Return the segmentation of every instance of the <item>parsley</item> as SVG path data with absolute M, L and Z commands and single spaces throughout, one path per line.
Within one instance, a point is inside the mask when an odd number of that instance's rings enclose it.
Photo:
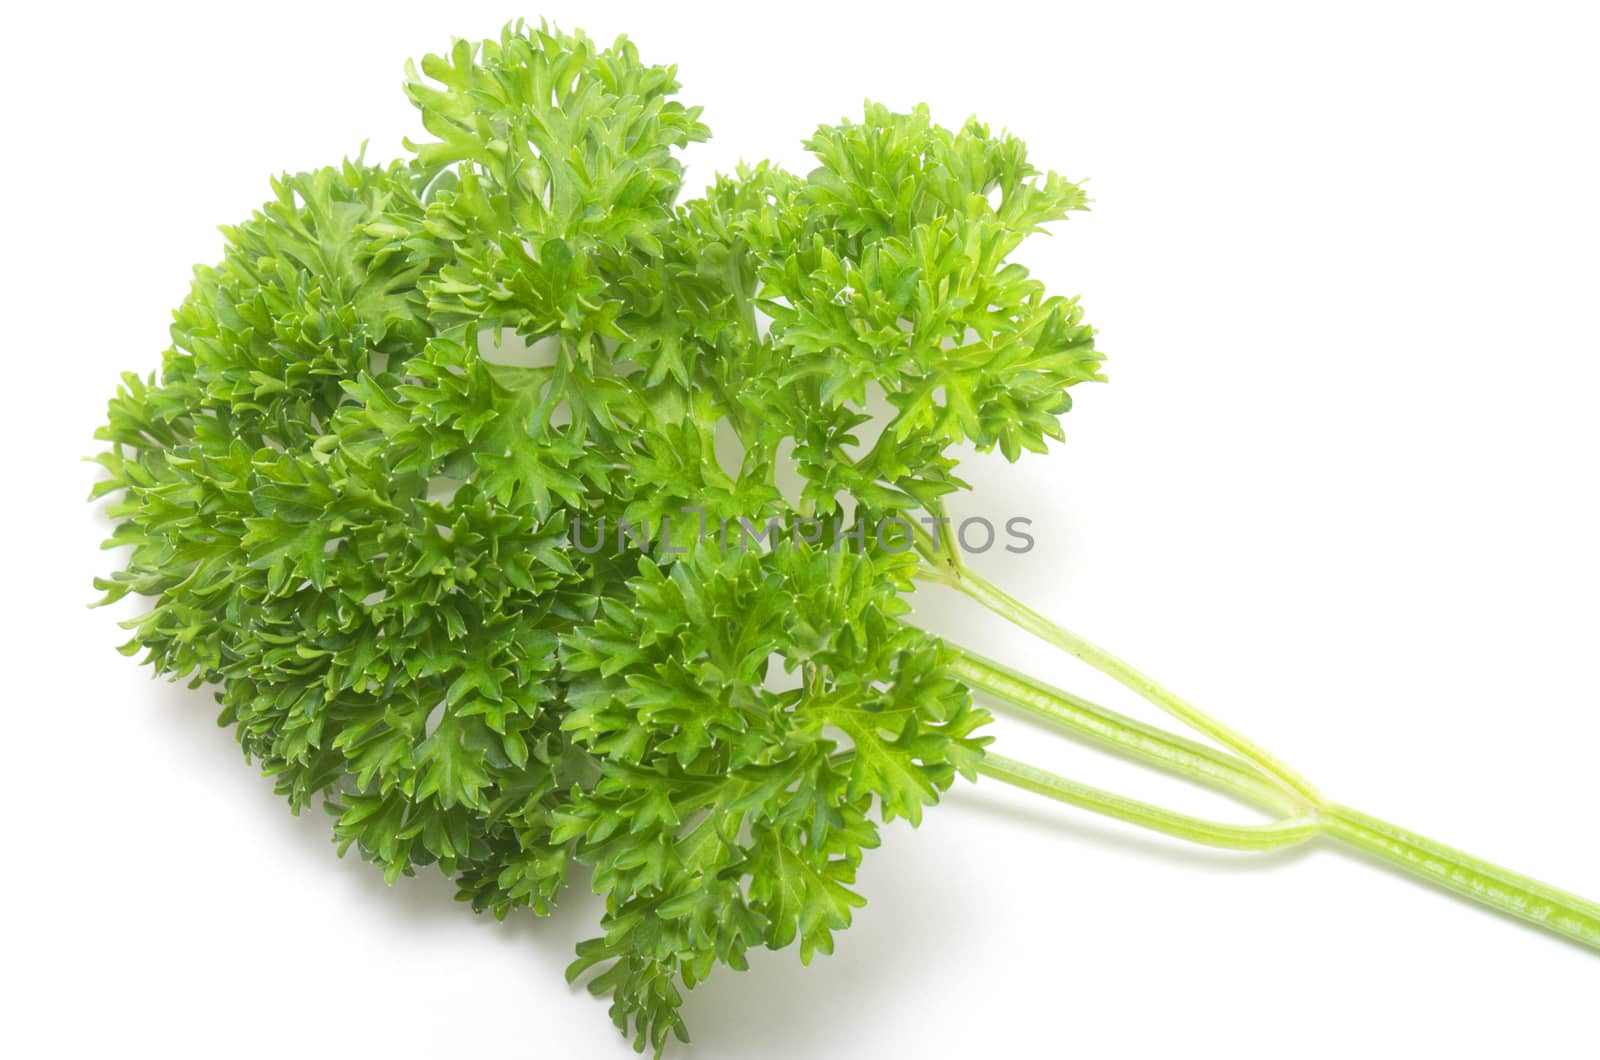
M 851 888 L 859 861 L 896 817 L 915 825 L 957 778 L 988 777 L 1198 843 L 1262 850 L 1330 835 L 1488 905 L 1600 948 L 1600 908 L 1333 803 L 1274 757 L 1097 647 L 1032 611 L 971 571 L 943 527 L 960 443 L 1016 458 L 1059 437 L 1072 385 L 1098 379 L 1100 356 L 1076 300 L 1051 295 L 1009 256 L 1025 237 L 1087 204 L 1079 186 L 1029 164 L 1020 140 L 973 121 L 956 130 L 869 104 L 861 120 L 818 128 L 807 143 L 819 165 L 803 179 L 762 162 L 717 179 L 701 198 L 681 202 L 680 149 L 709 135 L 696 109 L 676 102 L 674 69 L 643 64 L 634 47 L 520 25 L 408 68 L 407 91 L 430 138 L 387 166 L 356 161 L 275 180 L 272 200 L 228 234 L 222 263 L 198 270 L 158 373 L 125 376 L 98 437 L 124 568 L 97 582 L 109 602 L 132 592 L 150 600 L 125 649 L 167 676 L 214 689 L 222 718 L 297 812 L 321 797 L 338 842 L 395 877 L 435 864 L 477 911 L 550 910 L 574 861 L 590 866 L 607 913 L 572 965 L 641 1051 L 685 1035 L 680 993 L 757 946 L 827 953 L 864 899 Z M 1013 672 L 907 624 L 905 596 L 919 578 L 945 583 L 1121 681 L 1213 741 L 1211 746 L 1137 722 Z M 1260 826 L 1210 822 L 1103 792 L 990 752 L 974 691 L 1136 760 L 1228 793 L 1273 815 Z M 637 549 L 571 548 L 574 529 L 608 523 L 663 527 Z M 687 509 L 714 527 L 775 527 L 761 547 L 733 547 L 689 528 Z M 488 354 L 512 335 L 554 347 L 550 363 L 519 366 Z M 850 532 L 843 517 L 901 520 L 901 542 Z M 859 444 L 874 389 L 893 411 L 876 443 Z M 724 470 L 713 453 L 719 429 L 739 439 L 740 465 Z M 777 484 L 787 459 L 803 483 L 792 503 Z

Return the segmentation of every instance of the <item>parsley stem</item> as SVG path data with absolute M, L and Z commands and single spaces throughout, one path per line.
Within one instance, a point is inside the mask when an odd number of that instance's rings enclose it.
M 1559 889 L 1479 859 L 1376 818 L 1339 805 L 1327 805 L 1316 811 L 1324 832 L 1331 837 L 1442 888 L 1600 951 L 1600 905 Z
M 1316 805 L 1323 799 L 1309 782 L 1259 745 L 1214 719 L 1114 655 L 1033 610 L 962 564 L 940 579 L 1006 619 L 1098 669 L 1199 732 L 1261 767 L 1291 792 Z
M 1271 755 L 1101 649 L 1053 623 L 963 567 L 935 569 L 929 576 L 959 589 L 1009 620 L 1096 667 L 1246 758 L 1247 762 L 1114 713 L 958 648 L 950 673 L 970 685 L 1126 755 L 1281 813 L 1298 807 L 1303 813 L 1267 826 L 1232 826 L 1190 817 L 1091 788 L 993 754 L 986 755 L 979 772 L 1049 797 L 1202 844 L 1254 850 L 1273 849 L 1318 833 L 1446 890 L 1600 951 L 1600 905 L 1370 816 L 1323 799 L 1311 785 Z
M 1118 754 L 1234 796 L 1251 805 L 1275 813 L 1295 813 L 1305 808 L 1303 802 L 1288 795 L 1251 763 L 1192 740 L 1168 732 L 1043 683 L 965 649 L 950 644 L 955 656 L 948 668 L 951 674 L 971 687 L 1033 715 L 1084 741 L 1094 743 Z
M 1344 806 L 1326 803 L 1309 813 L 1258 825 L 1236 825 L 1190 816 L 1073 781 L 1057 774 L 989 752 L 977 766 L 978 773 L 1057 801 L 1201 845 L 1247 851 L 1265 851 L 1295 845 L 1322 834 L 1439 887 L 1593 949 L 1600 950 L 1600 905 Z
M 978 773 L 1070 805 L 1199 844 L 1235 850 L 1264 851 L 1302 843 L 1318 834 L 1317 822 L 1307 817 L 1294 817 L 1263 824 L 1230 824 L 1189 816 L 1089 786 L 1039 768 L 988 752 L 977 766 Z

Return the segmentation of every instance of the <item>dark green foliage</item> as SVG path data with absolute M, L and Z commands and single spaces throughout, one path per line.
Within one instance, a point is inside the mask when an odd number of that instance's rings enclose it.
M 643 65 L 634 48 L 523 26 L 424 60 L 407 85 L 432 140 L 388 167 L 356 162 L 274 181 L 274 199 L 228 234 L 222 264 L 197 270 L 158 373 L 126 377 L 100 434 L 123 568 L 98 583 L 110 601 L 132 592 L 150 600 L 127 647 L 168 677 L 214 688 L 226 723 L 297 811 L 321 795 L 338 841 L 396 877 L 436 863 L 477 910 L 549 909 L 576 858 L 608 900 L 602 936 L 582 946 L 572 974 L 599 966 L 590 989 L 613 996 L 613 1018 L 644 1049 L 682 1032 L 679 992 L 758 945 L 827 952 L 862 900 L 850 886 L 882 823 L 920 813 L 982 756 L 981 713 L 945 671 L 943 644 L 899 622 L 916 560 L 879 547 L 793 541 L 755 549 L 689 540 L 684 505 L 727 519 L 925 509 L 959 486 L 948 447 L 963 440 L 1013 456 L 1058 435 L 1068 384 L 1095 377 L 1097 355 L 1074 302 L 1049 296 L 1006 256 L 1026 234 L 1084 204 L 1078 188 L 1026 165 L 1020 142 L 971 122 L 957 133 L 870 105 L 864 123 L 820 128 L 810 143 L 822 165 L 804 181 L 763 164 L 718 179 L 703 198 L 680 204 L 680 149 L 708 135 L 695 109 L 674 102 L 674 70 Z M 643 551 L 571 548 L 573 526 L 678 519 L 673 550 L 657 534 Z M 871 383 L 897 411 L 879 443 L 852 456 Z M 550 364 L 515 368 L 483 353 L 513 335 L 554 347 Z M 806 488 L 793 509 L 777 489 L 778 452 L 789 442 Z M 742 445 L 742 465 L 724 471 L 713 454 L 719 424 Z

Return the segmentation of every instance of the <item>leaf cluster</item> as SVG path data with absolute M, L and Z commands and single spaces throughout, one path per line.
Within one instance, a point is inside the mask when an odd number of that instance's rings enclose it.
M 945 670 L 947 648 L 901 622 L 916 560 L 874 543 L 777 541 L 746 549 L 680 534 L 636 550 L 570 548 L 578 523 L 660 521 L 694 505 L 710 520 L 929 509 L 959 486 L 950 449 L 961 442 L 1015 456 L 1057 437 L 1068 385 L 1095 377 L 1099 359 L 1075 301 L 1052 296 L 1007 257 L 1027 234 L 1085 204 L 1078 187 L 1028 165 L 1021 142 L 971 121 L 956 132 L 870 104 L 862 122 L 821 127 L 808 142 L 819 166 L 804 179 L 763 163 L 717 179 L 702 197 L 681 203 L 682 148 L 709 135 L 697 109 L 677 103 L 675 70 L 642 62 L 634 46 L 519 24 L 408 68 L 407 91 L 430 138 L 387 166 L 357 160 L 274 180 L 272 199 L 227 234 L 222 262 L 197 269 L 158 372 L 125 376 L 98 437 L 121 568 L 96 582 L 109 602 L 131 593 L 148 600 L 125 649 L 164 675 L 215 690 L 221 718 L 296 811 L 320 801 L 338 841 L 395 878 L 435 864 L 476 910 L 547 912 L 577 863 L 588 867 L 607 913 L 574 962 L 641 1050 L 684 1035 L 680 993 L 757 946 L 826 953 L 863 899 L 851 886 L 863 854 L 895 817 L 912 822 L 982 756 L 984 715 Z M 875 445 L 859 443 L 874 388 L 895 411 Z M 779 461 L 792 459 L 805 485 L 791 502 L 778 487 Z M 502 351 L 521 342 L 550 349 L 543 363 L 509 363 Z M 738 467 L 718 464 L 718 432 L 738 439 Z

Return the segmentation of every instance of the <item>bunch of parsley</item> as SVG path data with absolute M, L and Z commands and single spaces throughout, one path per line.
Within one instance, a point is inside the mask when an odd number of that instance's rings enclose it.
M 818 166 L 803 178 L 763 163 L 718 179 L 701 198 L 681 202 L 681 148 L 708 135 L 697 110 L 675 101 L 675 70 L 643 64 L 633 46 L 520 25 L 410 67 L 407 90 L 431 139 L 387 166 L 357 161 L 275 180 L 273 199 L 228 235 L 223 261 L 197 271 L 158 373 L 126 376 L 99 437 L 123 569 L 97 583 L 110 602 L 132 592 L 150 600 L 126 648 L 166 675 L 216 689 L 222 718 L 296 811 L 321 797 L 338 840 L 394 878 L 436 864 L 477 910 L 548 912 L 575 861 L 588 866 L 607 913 L 573 964 L 640 1050 L 685 1037 L 680 993 L 757 946 L 826 953 L 864 899 L 851 888 L 862 855 L 897 816 L 915 824 L 957 777 L 987 776 L 1198 843 L 1262 850 L 1329 834 L 1490 905 L 1600 947 L 1600 908 L 1328 801 L 1281 762 L 1107 653 L 1027 608 L 969 570 L 951 541 L 944 499 L 962 487 L 951 451 L 960 442 L 1015 458 L 1059 438 L 1072 384 L 1097 379 L 1100 356 L 1075 300 L 1051 295 L 1009 257 L 1026 236 L 1086 205 L 1080 187 L 1029 165 L 1021 141 L 972 121 L 956 131 L 869 104 L 861 121 L 820 127 L 807 142 Z M 1214 741 L 1202 744 L 1058 691 L 909 626 L 905 598 L 918 578 L 943 582 L 1116 677 Z M 1226 792 L 1273 815 L 1265 825 L 1210 822 L 1100 791 L 989 752 L 974 691 L 1136 760 Z M 636 549 L 570 547 L 578 524 L 666 527 Z M 554 347 L 549 364 L 517 365 L 489 355 L 510 335 Z M 759 547 L 691 531 L 685 510 L 707 525 L 775 528 Z M 859 444 L 870 389 L 886 397 L 891 419 L 873 445 Z M 739 439 L 743 462 L 725 472 L 713 452 L 719 430 Z M 804 484 L 791 502 L 777 484 L 788 462 Z M 850 529 L 888 520 L 900 539 Z

